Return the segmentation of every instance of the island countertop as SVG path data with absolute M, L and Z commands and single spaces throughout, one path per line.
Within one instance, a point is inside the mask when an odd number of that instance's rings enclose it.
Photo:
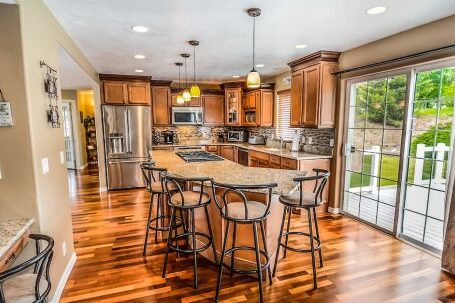
M 20 239 L 33 223 L 35 219 L 15 219 L 11 220 L 0 220 L 0 260 L 3 258 L 7 251 L 11 249 L 16 242 Z
M 220 183 L 252 185 L 274 183 L 279 185 L 273 190 L 274 194 L 288 194 L 296 189 L 297 183 L 292 179 L 299 176 L 305 176 L 306 172 L 302 171 L 278 169 L 252 167 L 248 167 L 225 159 L 221 161 L 193 162 L 186 162 L 172 151 L 166 150 L 152 150 L 150 154 L 157 167 L 166 168 L 169 173 L 184 177 L 208 177 Z

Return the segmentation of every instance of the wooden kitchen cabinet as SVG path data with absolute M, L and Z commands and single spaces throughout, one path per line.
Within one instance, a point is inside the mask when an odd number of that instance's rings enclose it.
M 259 124 L 261 126 L 265 127 L 269 127 L 273 126 L 274 112 L 274 92 L 269 90 L 265 91 L 261 91 L 260 96 L 261 107 L 259 119 L 260 119 Z
M 204 95 L 201 97 L 202 101 L 204 114 L 204 124 L 209 125 L 224 125 L 224 97 L 221 95 Z
M 103 81 L 102 86 L 103 89 L 102 96 L 103 103 L 110 104 L 128 104 L 128 91 L 127 82 L 119 81 Z
M 164 86 L 152 86 L 151 90 L 152 94 L 152 121 L 153 125 L 160 126 L 166 126 L 171 124 L 171 100 L 170 87 Z
M 242 101 L 243 105 L 243 125 L 248 126 L 261 126 L 268 127 L 273 126 L 274 108 L 274 93 L 273 89 L 259 89 L 251 91 L 245 93 Z
M 149 105 L 151 101 L 151 77 L 147 76 L 114 75 L 110 74 L 99 74 L 101 93 L 101 101 L 103 104 L 120 105 Z
M 141 105 L 146 104 L 150 104 L 151 99 L 150 84 L 151 83 L 143 82 L 140 82 L 136 83 L 129 83 L 127 84 L 128 94 L 128 103 L 131 104 L 139 104 Z
M 219 146 L 215 145 L 209 145 L 207 146 L 206 147 L 206 151 L 212 153 L 217 154 L 215 155 L 219 155 Z
M 220 146 L 220 156 L 226 159 L 231 161 L 235 161 L 235 151 L 234 146 L 230 145 L 232 146 Z
M 291 67 L 291 106 L 290 125 L 296 127 L 301 127 L 334 128 L 335 116 L 336 80 L 332 74 L 338 67 L 338 60 L 340 53 L 329 51 L 320 51 L 287 64 Z
M 225 126 L 242 126 L 242 87 L 237 87 L 235 88 L 225 88 Z
M 192 98 L 191 101 L 186 102 L 182 103 L 177 103 L 177 96 L 180 94 L 176 92 L 174 93 L 175 92 L 171 93 L 171 103 L 173 107 L 198 107 L 202 106 L 202 98 Z
M 260 152 L 251 150 L 249 153 L 249 166 L 256 167 L 260 167 L 269 168 L 270 164 L 270 154 Z

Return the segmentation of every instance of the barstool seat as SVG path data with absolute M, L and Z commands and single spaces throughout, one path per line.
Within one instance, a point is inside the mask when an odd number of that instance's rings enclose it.
M 314 205 L 315 197 L 315 193 L 309 192 L 302 192 L 302 199 L 301 201 L 300 192 L 294 192 L 293 194 L 289 195 L 283 195 L 279 197 L 280 202 L 287 205 L 294 207 L 300 207 L 305 208 L 303 207 Z
M 267 209 L 267 205 L 259 202 L 253 201 L 247 201 L 246 205 L 242 202 L 233 202 L 228 204 L 222 208 L 222 214 L 227 217 L 231 219 L 242 220 L 242 219 L 251 220 L 259 219 L 263 216 Z M 245 212 L 246 209 L 246 214 Z
M 183 192 L 178 192 L 172 195 L 170 200 L 171 204 L 178 206 L 182 206 L 182 195 L 183 197 L 184 205 L 185 207 L 190 206 L 194 206 L 199 205 L 199 203 L 203 205 L 210 203 L 210 198 L 208 194 L 204 193 L 202 193 L 202 197 L 201 199 L 201 194 L 200 192 L 192 191 L 181 191 Z
M 3 284 L 4 295 L 7 302 L 13 302 L 22 303 L 31 302 L 35 302 L 35 291 L 36 282 L 38 278 L 37 274 L 30 273 L 28 274 L 19 275 L 6 280 Z M 39 298 L 43 295 L 48 287 L 48 282 L 44 279 L 40 279 L 38 288 L 39 290 Z

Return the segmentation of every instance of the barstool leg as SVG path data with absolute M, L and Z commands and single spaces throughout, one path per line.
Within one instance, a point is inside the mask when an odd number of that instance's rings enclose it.
M 237 224 L 236 222 L 232 223 L 234 224 L 233 236 L 232 245 L 231 245 L 233 249 L 235 246 L 236 238 L 237 228 Z M 231 256 L 230 273 L 231 277 L 233 275 L 234 263 L 234 257 L 235 251 L 232 251 Z
M 266 241 L 266 238 L 265 233 L 263 220 L 262 222 L 261 220 L 260 224 L 262 239 L 263 244 L 265 253 L 266 253 L 267 257 L 268 259 L 269 257 Z M 269 265 L 267 268 L 268 278 L 271 285 L 272 283 L 272 274 L 270 266 L 270 262 L 269 261 Z
M 312 261 L 313 277 L 313 281 L 314 289 L 317 289 L 316 267 L 315 256 L 314 246 L 313 239 L 313 235 L 312 218 L 311 209 L 307 209 L 308 215 L 309 228 L 310 240 L 310 244 Z
M 218 274 L 217 281 L 216 292 L 214 300 L 214 302 L 218 302 L 219 297 L 219 293 L 221 285 L 222 275 L 224 260 L 226 248 L 227 240 L 229 233 L 230 222 L 228 221 L 226 221 L 225 236 L 223 242 L 221 257 L 218 269 Z
M 283 229 L 286 217 L 287 206 L 286 205 L 283 209 L 283 213 L 279 236 L 278 240 L 277 249 L 275 257 L 275 262 L 274 264 L 273 275 L 271 276 L 275 277 L 278 260 L 281 246 L 282 245 L 281 242 L 283 234 Z
M 168 258 L 169 248 L 171 244 L 172 233 L 173 231 L 174 220 L 175 212 L 174 214 L 174 209 L 172 206 L 171 211 L 171 217 L 169 227 L 168 237 L 166 246 L 164 263 L 162 275 L 163 279 L 164 278 L 166 274 Z
M 197 289 L 198 287 L 198 280 L 197 261 L 197 254 L 196 237 L 195 220 L 194 209 L 191 209 L 192 231 L 192 244 L 194 267 L 194 288 Z
M 259 298 L 261 303 L 263 302 L 263 292 L 262 285 L 263 287 L 261 264 L 258 239 L 256 222 L 253 222 L 253 230 L 255 247 L 256 257 L 256 264 L 258 273 L 259 291 Z
M 286 233 L 285 245 L 287 246 L 288 244 L 288 235 L 290 228 L 290 224 L 292 209 L 291 207 L 288 207 L 288 217 Z M 284 252 L 283 259 L 285 259 L 287 254 L 287 250 L 285 246 L 284 248 Z
M 216 250 L 214 242 L 213 233 L 210 220 L 208 211 L 207 206 L 204 207 L 207 223 L 209 232 L 211 241 L 211 244 L 214 256 L 215 264 L 219 265 L 218 264 L 218 260 L 216 252 Z
M 146 229 L 146 233 L 144 245 L 143 252 L 143 256 L 147 256 L 146 255 L 147 248 L 149 235 L 150 229 L 150 223 L 152 210 L 154 194 L 152 192 L 149 205 L 149 209 L 147 222 Z
M 158 242 L 158 223 L 159 219 L 158 219 L 160 215 L 160 204 L 161 194 L 158 194 L 157 197 L 157 210 L 155 224 L 155 229 L 156 227 L 155 234 L 155 244 L 159 243 Z
M 315 225 L 316 235 L 319 240 L 320 241 L 321 241 L 319 234 L 318 221 L 317 217 L 316 208 L 313 208 L 313 210 Z M 322 247 L 322 242 L 320 242 L 319 254 L 320 267 L 323 267 Z

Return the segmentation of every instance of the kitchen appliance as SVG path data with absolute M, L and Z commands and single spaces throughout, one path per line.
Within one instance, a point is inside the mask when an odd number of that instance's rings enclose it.
M 197 162 L 216 161 L 221 161 L 225 160 L 221 157 L 212 153 L 207 152 L 202 150 L 200 151 L 190 151 L 176 152 L 177 155 L 185 161 L 188 162 Z
M 202 107 L 172 107 L 172 124 L 175 125 L 201 125 L 203 122 L 203 112 Z
M 148 160 L 148 153 L 151 148 L 150 107 L 146 106 L 115 106 L 103 105 L 102 109 L 105 146 L 107 185 L 109 190 L 114 189 L 144 187 L 145 183 L 140 168 L 140 163 Z
M 248 143 L 254 145 L 265 145 L 265 140 L 264 136 L 260 135 L 256 135 L 258 136 L 250 136 L 248 140 Z
M 231 142 L 243 142 L 244 140 L 244 132 L 242 131 L 228 131 L 227 138 L 228 141 Z
M 174 132 L 170 131 L 165 131 L 167 132 L 162 132 L 162 134 L 164 138 L 164 143 L 167 144 L 173 144 L 174 142 Z
M 238 148 L 238 163 L 245 166 L 248 166 L 249 162 L 248 163 L 249 155 L 248 149 L 240 148 Z

